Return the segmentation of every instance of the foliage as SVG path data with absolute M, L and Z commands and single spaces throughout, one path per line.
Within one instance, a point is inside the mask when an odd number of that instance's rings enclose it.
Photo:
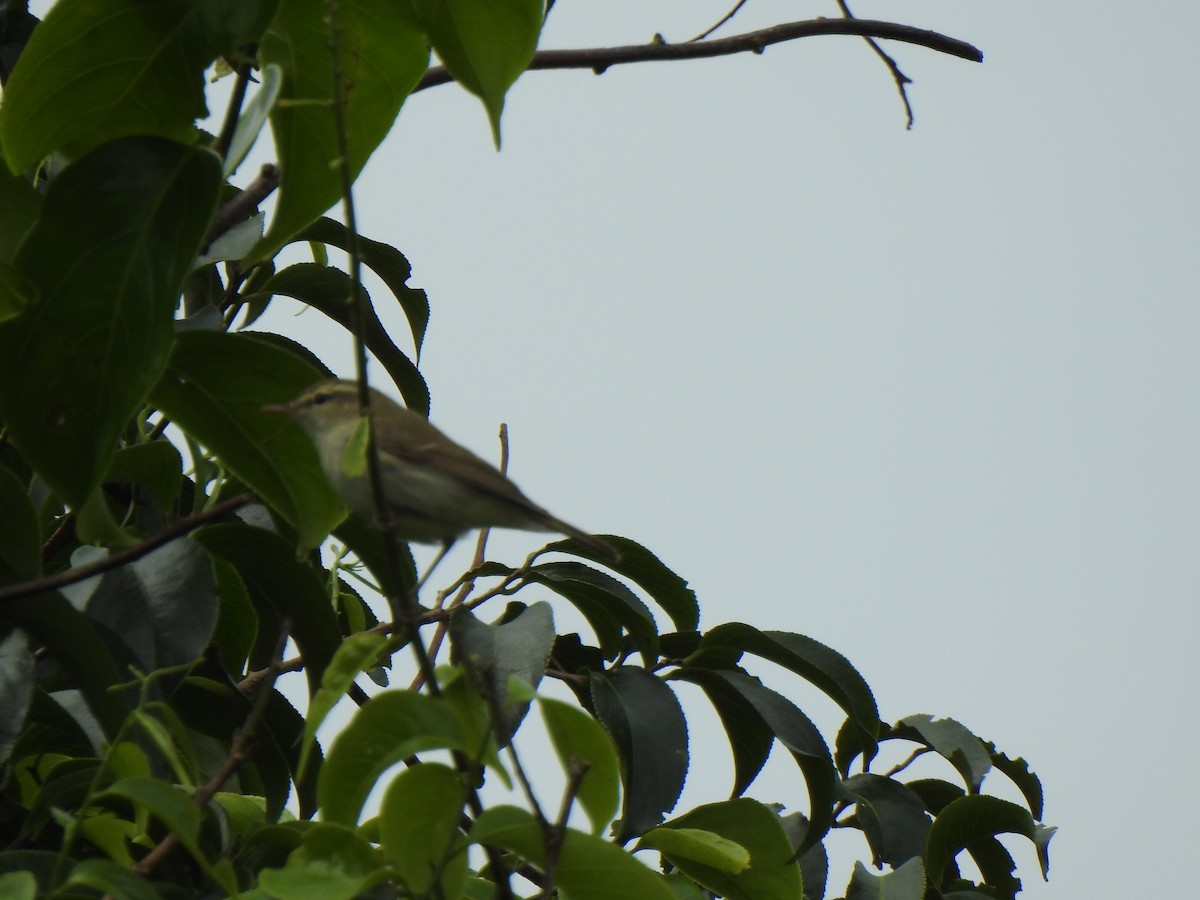
M 414 581 L 410 558 L 341 506 L 298 428 L 261 411 L 329 373 L 311 349 L 251 328 L 268 304 L 304 303 L 358 336 L 411 407 L 427 413 L 429 393 L 415 364 L 430 310 L 400 251 L 321 215 L 346 192 L 429 67 L 431 46 L 451 76 L 482 99 L 497 145 L 505 92 L 534 59 L 544 11 L 540 0 L 419 0 L 397 4 L 341 0 L 82 0 L 58 5 L 38 24 L 20 3 L 0 4 L 6 82 L 0 124 L 0 672 L 0 896 L 504 897 L 528 883 L 575 898 L 822 898 L 830 892 L 824 841 L 832 828 L 860 830 L 879 875 L 859 864 L 846 897 L 1013 897 L 1021 886 L 1000 833 L 1029 838 L 1047 868 L 1040 782 L 1027 768 L 954 721 L 919 714 L 885 725 L 865 680 L 843 655 L 805 636 L 729 623 L 700 633 L 698 601 L 684 580 L 641 544 L 612 535 L 622 560 L 603 565 L 578 543 L 557 541 L 516 566 L 489 560 L 465 575 L 450 602 L 405 611 Z M 731 797 L 676 813 L 689 765 L 689 727 L 676 690 L 694 684 L 717 712 L 733 756 Z M 395 653 L 423 646 L 430 629 L 448 632 L 453 657 L 420 687 L 364 693 L 359 675 L 385 684 Z M 548 813 L 516 747 L 534 711 L 561 765 L 562 800 Z M 815 686 L 846 715 L 832 746 L 792 698 L 750 673 L 766 664 Z M 808 793 L 770 806 L 745 796 L 777 742 L 793 757 Z M 193 125 L 206 112 L 205 73 L 214 63 L 236 82 L 224 129 L 214 138 Z M 241 193 L 229 182 L 268 117 L 282 175 L 266 170 Z M 580 612 L 591 633 L 557 633 L 550 602 L 513 600 L 489 622 L 476 615 L 489 599 L 549 595 Z M 348 693 L 361 708 L 323 753 L 315 734 L 334 704 Z M 411 324 L 411 354 L 383 330 L 372 304 L 396 302 Z M 279 674 L 302 669 L 309 702 L 301 713 L 278 690 Z M 523 805 L 484 804 L 483 782 L 522 786 Z M 359 262 L 376 271 L 392 297 L 372 300 L 356 285 Z M 1006 775 L 1023 804 L 981 793 L 990 772 Z M 278 249 L 312 245 L 314 262 L 275 268 Z M 944 761 L 942 775 L 909 778 L 909 761 L 925 755 Z M 377 584 L 390 606 L 381 621 L 356 585 Z M 350 274 L 328 264 L 328 247 L 350 251 Z M 576 704 L 543 691 L 547 676 L 568 686 Z M 916 748 L 906 763 L 880 765 L 892 747 Z M 278 184 L 271 225 L 254 209 Z M 966 852 L 979 876 L 971 881 L 958 867 Z M 283 660 L 285 637 L 300 655 Z

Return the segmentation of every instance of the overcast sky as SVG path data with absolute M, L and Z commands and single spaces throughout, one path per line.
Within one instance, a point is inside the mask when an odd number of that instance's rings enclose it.
M 433 309 L 421 366 L 433 392 L 433 421 L 483 455 L 496 458 L 496 425 L 510 425 L 513 479 L 558 515 L 589 530 L 622 533 L 649 546 L 698 590 L 705 629 L 729 620 L 805 633 L 843 651 L 867 677 L 889 722 L 916 712 L 952 717 L 1031 764 L 1046 786 L 1046 822 L 1056 825 L 1050 885 L 1041 884 L 1031 847 L 1010 839 L 1030 898 L 1170 896 L 1194 857 L 1197 601 L 1200 596 L 1200 453 L 1197 166 L 1200 156 L 1194 52 L 1200 8 L 1188 2 L 1158 8 L 1152 24 L 1128 2 L 919 2 L 852 4 L 860 18 L 887 18 L 968 39 L 986 53 L 981 66 L 908 45 L 887 45 L 910 78 L 917 125 L 909 132 L 889 73 L 858 38 L 813 38 L 739 58 L 525 75 L 510 94 L 497 155 L 480 103 L 452 85 L 417 94 L 358 184 L 362 232 L 405 251 Z M 589 3 L 561 0 L 542 41 L 543 48 L 685 40 L 721 16 L 729 2 Z M 720 730 L 698 719 L 693 780 L 681 808 L 725 797 L 730 779 Z M 838 12 L 834 2 L 753 2 L 726 32 Z M 802 782 L 787 759 L 775 760 L 750 795 L 804 809 Z M 782 672 L 759 671 L 799 701 L 832 738 L 836 712 Z M 518 560 L 538 539 L 497 535 L 493 555 Z M 351 374 L 349 345 L 341 337 L 318 348 L 342 374 Z M 832 863 L 830 896 L 838 896 L 851 872 L 847 856 Z M 865 854 L 863 842 L 839 838 L 836 846 Z M 322 326 L 311 312 L 290 327 Z

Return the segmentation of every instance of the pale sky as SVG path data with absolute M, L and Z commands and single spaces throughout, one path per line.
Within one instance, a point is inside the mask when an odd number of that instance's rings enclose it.
M 494 152 L 481 104 L 451 84 L 415 96 L 358 184 L 361 230 L 405 251 L 433 309 L 421 366 L 433 393 L 433 420 L 456 439 L 493 459 L 499 421 L 511 428 L 512 475 L 533 498 L 582 528 L 624 534 L 649 546 L 698 591 L 705 629 L 729 620 L 805 633 L 844 652 L 873 686 L 886 721 L 919 712 L 952 717 L 1029 763 L 1045 784 L 1047 823 L 1057 825 L 1049 886 L 1041 882 L 1031 846 L 1009 838 L 1029 898 L 1161 896 L 1177 893 L 1194 855 L 1197 740 L 1195 650 L 1200 574 L 1200 452 L 1197 167 L 1200 151 L 1194 52 L 1200 9 L 1192 3 L 1157 8 L 1153 21 L 1127 2 L 969 2 L 853 3 L 856 14 L 926 27 L 972 42 L 986 53 L 981 66 L 908 45 L 886 45 L 910 78 L 917 126 L 909 133 L 889 73 L 858 38 L 813 38 L 738 58 L 525 75 L 508 96 L 502 153 Z M 731 2 L 583 3 L 561 0 L 541 44 L 548 48 L 687 39 L 718 18 Z M 710 719 L 692 728 L 693 776 L 680 811 L 728 794 L 724 737 Z M 725 32 L 837 12 L 834 2 L 759 2 Z M 775 759 L 749 795 L 803 809 L 807 795 L 787 757 Z M 760 668 L 768 683 L 799 701 L 831 739 L 840 717 L 794 677 Z M 866 860 L 865 841 L 837 837 L 828 896 L 844 890 L 853 851 Z M 498 534 L 492 556 L 517 561 L 538 539 Z M 348 341 L 316 347 L 341 374 L 351 374 Z M 288 327 L 329 332 L 314 312 Z

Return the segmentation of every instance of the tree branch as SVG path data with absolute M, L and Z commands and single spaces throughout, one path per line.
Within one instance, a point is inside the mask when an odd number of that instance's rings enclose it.
M 166 544 L 220 518 L 252 501 L 254 497 L 250 494 L 242 494 L 217 504 L 195 515 L 181 519 L 141 543 L 88 564 L 72 568 L 38 579 L 0 588 L 0 604 L 77 583 L 137 560 Z
M 599 75 L 611 66 L 630 63 L 705 58 L 748 52 L 760 54 L 770 45 L 818 35 L 843 35 L 892 40 L 913 44 L 973 62 L 983 62 L 983 53 L 971 44 L 933 31 L 885 21 L 838 18 L 834 19 L 818 19 L 781 24 L 731 37 L 687 43 L 664 43 L 657 40 L 646 44 L 617 47 L 537 51 L 528 69 L 591 69 Z M 443 66 L 432 66 L 418 83 L 414 92 L 449 82 L 452 78 Z

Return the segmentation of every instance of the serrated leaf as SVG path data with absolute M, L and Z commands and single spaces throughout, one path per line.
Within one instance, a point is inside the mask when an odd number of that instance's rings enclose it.
M 616 621 L 629 635 L 648 662 L 657 659 L 658 649 L 657 627 L 650 609 L 625 585 L 606 573 L 577 562 L 566 561 L 535 565 L 526 575 L 527 580 L 544 585 L 571 602 L 591 624 L 602 649 L 608 658 L 614 658 L 620 649 L 621 634 L 609 624 Z
M 1018 787 L 1029 806 L 1030 811 L 1035 819 L 1041 820 L 1043 813 L 1043 793 L 1040 779 L 1030 770 L 1028 762 L 1020 757 L 1013 759 L 998 751 L 991 742 L 987 742 L 986 746 L 996 769 L 1002 772 Z
M 401 251 L 390 245 L 359 236 L 357 242 L 359 255 L 363 264 L 373 270 L 385 284 L 400 304 L 410 326 L 418 362 L 429 319 L 429 304 L 425 291 L 407 286 L 411 273 L 411 265 Z M 347 251 L 350 243 L 348 231 L 341 223 L 323 216 L 295 237 L 297 241 L 321 242 L 315 246 L 328 244 Z M 314 260 L 323 265 L 329 265 L 326 260 Z M 426 407 L 422 412 L 427 416 L 429 411 Z
M 283 79 L 282 70 L 277 64 L 267 64 L 260 67 L 257 73 L 259 84 L 252 97 L 243 107 L 228 148 L 224 164 L 224 174 L 227 179 L 235 172 L 253 147 L 281 92 Z
M 952 802 L 936 817 L 929 832 L 925 854 L 928 876 L 932 885 L 941 887 L 945 870 L 961 850 L 967 847 L 976 839 L 1006 833 L 1021 834 L 1034 843 L 1044 878 L 1049 874 L 1048 843 L 1057 829 L 1038 824 L 1027 810 L 1007 801 L 984 795 L 968 795 Z
M 23 172 L 56 149 L 74 157 L 100 144 L 135 135 L 157 136 L 189 143 L 195 135 L 193 121 L 207 116 L 203 72 L 215 57 L 256 40 L 274 15 L 277 0 L 93 0 L 55 4 L 34 32 L 7 82 L 0 111 L 0 137 L 10 169 Z
M 936 719 L 926 714 L 916 714 L 901 719 L 893 733 L 895 737 L 914 739 L 912 733 L 951 763 L 960 774 L 972 792 L 978 792 L 984 778 L 991 767 L 991 758 L 984 743 L 959 722 L 949 718 Z
M 680 828 L 669 826 L 660 826 L 649 831 L 639 840 L 636 849 L 656 849 L 671 860 L 686 859 L 729 875 L 735 875 L 748 868 L 751 858 L 745 847 L 711 832 L 694 828 Z
M 890 778 L 868 773 L 847 778 L 841 785 L 844 796 L 855 804 L 855 822 L 862 830 L 872 850 L 875 864 L 896 867 L 923 853 L 930 827 L 930 818 L 926 813 L 921 797 L 901 783 Z
M 926 888 L 924 869 L 921 858 L 913 858 L 893 871 L 877 875 L 866 868 L 861 862 L 857 862 L 846 893 L 845 900 L 924 900 Z
M 608 671 L 591 673 L 592 704 L 598 718 L 610 735 L 621 757 L 624 786 L 624 802 L 619 840 L 624 841 L 660 824 L 664 814 L 673 808 L 682 790 L 688 767 L 688 739 L 686 721 L 674 692 L 660 680 L 643 669 L 634 667 L 619 667 Z
M 282 89 L 270 116 L 281 172 L 279 198 L 269 231 L 245 263 L 268 258 L 341 198 L 341 183 L 333 109 L 333 70 L 325 0 L 288 0 L 259 44 L 262 63 L 278 65 L 283 73 Z M 372 0 L 344 0 L 338 7 L 339 53 L 346 91 L 344 110 L 351 177 L 355 178 L 390 129 L 405 99 L 428 66 L 429 50 L 409 3 L 379 3 Z
M 133 138 L 105 145 L 68 167 L 48 188 L 39 220 L 20 246 L 14 265 L 38 290 L 39 297 L 16 317 L 0 324 L 0 412 L 12 439 L 41 476 L 74 507 L 82 504 L 100 481 L 120 433 L 165 366 L 171 346 L 175 303 L 215 204 L 220 178 L 219 160 L 210 152 L 151 138 Z
M 689 666 L 672 673 L 671 678 L 691 681 L 700 685 L 710 697 L 722 696 L 727 704 L 733 702 L 730 691 L 742 699 L 739 720 L 755 715 L 791 754 L 804 775 L 810 802 L 810 816 L 809 827 L 798 850 L 803 851 L 821 840 L 832 824 L 835 793 L 835 775 L 831 755 L 818 730 L 799 708 L 784 696 L 762 685 L 760 681 L 741 672 L 720 670 L 712 671 Z
M 279 271 L 260 287 L 262 293 L 289 296 L 311 306 L 351 331 L 353 322 L 347 301 L 353 294 L 353 284 L 347 274 L 335 268 L 309 263 L 300 263 Z M 427 385 L 413 363 L 393 342 L 375 313 L 368 296 L 365 301 L 364 343 L 380 362 L 400 391 L 408 407 L 428 416 L 429 396 Z
M 304 771 L 318 730 L 333 707 L 345 694 L 358 675 L 375 663 L 389 641 L 383 635 L 374 633 L 351 634 L 341 643 L 322 676 L 320 689 L 312 696 L 305 722 L 304 744 L 302 748 L 300 770 Z

